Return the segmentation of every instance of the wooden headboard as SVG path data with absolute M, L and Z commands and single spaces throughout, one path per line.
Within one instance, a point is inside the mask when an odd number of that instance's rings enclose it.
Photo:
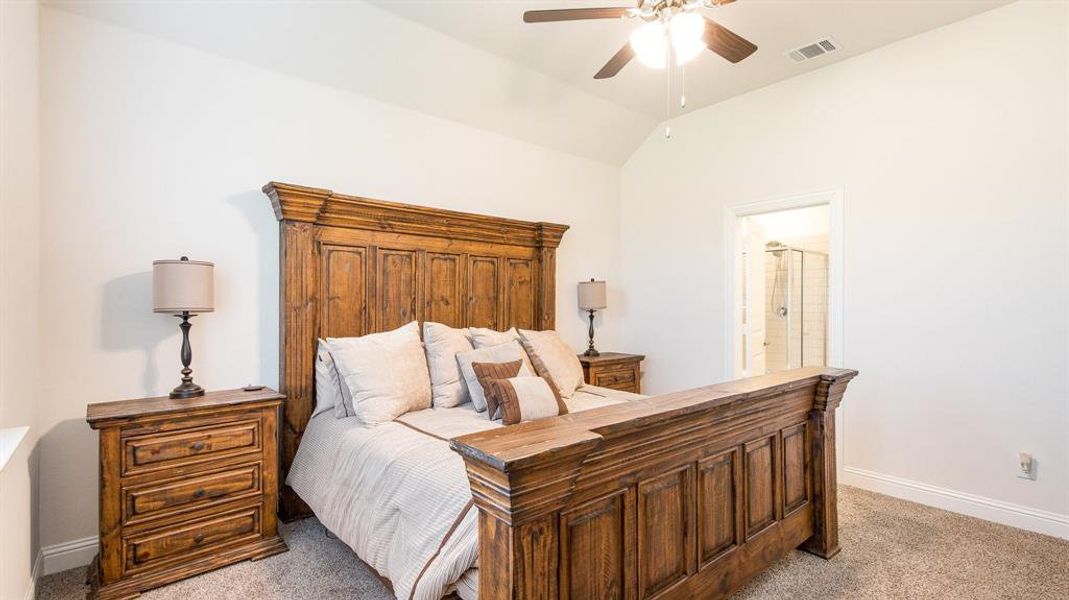
M 553 329 L 555 318 L 555 252 L 568 226 L 542 222 L 529 222 L 409 205 L 338 194 L 328 190 L 271 181 L 263 187 L 280 222 L 280 391 L 288 396 L 283 406 L 281 457 L 284 475 L 288 470 L 314 406 L 314 361 L 317 338 L 356 336 L 393 329 L 413 320 L 428 320 L 459 327 Z M 287 487 L 282 494 L 282 517 L 291 518 L 307 513 L 307 508 Z

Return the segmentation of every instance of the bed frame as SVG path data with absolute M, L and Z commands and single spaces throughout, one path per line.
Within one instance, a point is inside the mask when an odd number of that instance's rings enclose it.
M 456 438 L 450 445 L 464 458 L 480 521 L 480 599 L 723 598 L 797 546 L 827 559 L 839 551 L 836 506 L 835 410 L 856 370 L 808 368 L 711 386 Z M 285 395 L 281 450 L 283 471 L 288 470 L 314 406 L 313 363 L 317 337 L 352 336 L 393 329 L 412 320 L 431 320 L 454 326 L 554 328 L 555 252 L 568 226 L 490 217 L 347 196 L 322 189 L 272 182 L 264 187 L 280 222 L 280 387 Z M 311 513 L 289 488 L 282 489 L 282 518 L 291 519 Z

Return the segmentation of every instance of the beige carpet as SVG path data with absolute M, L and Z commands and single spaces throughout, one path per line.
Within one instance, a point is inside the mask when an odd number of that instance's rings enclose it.
M 788 598 L 855 599 L 921 598 L 928 599 L 1069 599 L 1069 542 L 946 512 L 844 486 L 840 492 L 841 553 L 829 562 L 798 551 L 772 567 L 735 596 L 739 600 L 767 600 Z M 214 599 L 223 598 L 262 599 L 325 598 L 375 600 L 392 598 L 374 573 L 337 540 L 327 538 L 314 518 L 285 526 L 283 534 L 292 551 L 262 561 L 242 563 L 144 594 L 145 600 Z M 76 569 L 43 578 L 39 586 L 39 600 L 85 598 L 84 569 Z

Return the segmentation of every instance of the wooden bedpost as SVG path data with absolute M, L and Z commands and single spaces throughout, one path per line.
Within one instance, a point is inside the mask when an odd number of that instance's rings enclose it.
M 567 228 L 568 227 L 546 222 L 540 222 L 538 240 L 538 268 L 537 294 L 538 298 L 536 320 L 539 325 L 539 329 L 555 329 L 556 277 L 555 263 L 556 259 L 556 251 Z
M 272 182 L 264 186 L 263 191 L 270 199 L 280 226 L 280 271 L 279 284 L 280 298 L 279 387 L 288 396 L 283 404 L 280 438 L 281 477 L 283 481 L 294 458 L 300 439 L 314 406 L 314 364 L 316 347 L 317 301 L 319 283 L 317 277 L 318 255 L 316 245 L 315 221 L 330 192 L 313 188 L 301 189 Z M 304 502 L 287 486 L 280 486 L 279 516 L 287 521 L 312 514 Z
M 808 417 L 811 430 L 811 454 L 813 465 L 814 535 L 802 545 L 802 549 L 826 559 L 830 558 L 839 553 L 837 509 L 837 474 L 836 451 L 835 411 L 840 404 L 849 381 L 856 375 L 856 371 L 837 370 L 823 374 L 817 387 L 813 409 Z
M 479 596 L 481 600 L 556 599 L 558 590 L 559 522 L 561 509 L 569 502 L 581 464 L 589 453 L 601 441 L 601 436 L 588 432 L 548 441 L 535 455 L 504 463 L 467 446 L 452 446 L 464 456 L 474 499 L 479 510 L 480 566 Z
M 834 411 L 856 370 L 804 368 L 619 404 L 459 437 L 450 444 L 464 458 L 473 497 L 479 509 L 480 556 L 479 560 L 480 598 L 488 600 L 574 600 L 592 598 L 725 599 L 752 577 L 799 546 L 828 559 L 837 551 Z

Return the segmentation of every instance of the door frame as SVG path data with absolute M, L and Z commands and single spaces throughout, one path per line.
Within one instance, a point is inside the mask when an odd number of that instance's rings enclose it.
M 736 255 L 739 250 L 738 228 L 740 218 L 761 214 L 828 204 L 830 211 L 829 236 L 827 354 L 828 366 L 842 367 L 845 359 L 843 319 L 844 313 L 844 241 L 845 233 L 844 188 L 839 186 L 831 188 L 799 194 L 742 202 L 725 206 L 724 219 L 724 307 L 725 355 L 724 371 L 729 379 L 733 376 L 738 358 L 735 343 L 738 333 L 735 320 L 735 306 L 737 277 L 736 266 Z M 837 421 L 838 469 L 840 473 L 846 462 L 845 433 L 845 413 L 841 404 Z

